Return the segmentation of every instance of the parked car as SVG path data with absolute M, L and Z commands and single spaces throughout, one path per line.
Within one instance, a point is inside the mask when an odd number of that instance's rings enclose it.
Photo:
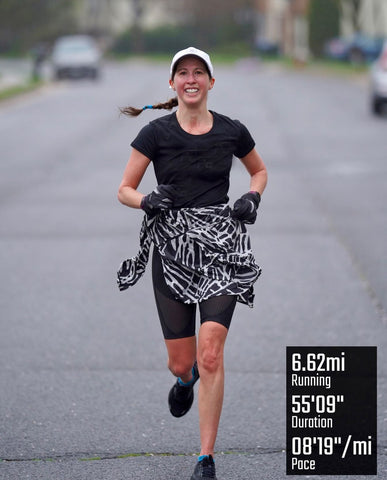
M 53 47 L 51 58 L 55 78 L 59 79 L 67 77 L 73 78 L 88 77 L 95 79 L 99 77 L 101 65 L 101 52 L 96 42 L 92 37 L 85 35 L 75 35 L 73 36 L 64 36 L 57 39 Z
M 324 51 L 324 55 L 329 58 L 337 60 L 347 61 L 355 64 L 359 64 L 374 61 L 380 53 L 382 49 L 384 40 L 380 38 L 372 38 L 362 34 L 357 34 L 347 38 L 342 37 L 331 39 L 325 44 Z
M 378 115 L 382 113 L 385 106 L 387 106 L 387 41 L 385 41 L 383 48 L 377 60 L 372 64 L 370 72 L 371 96 L 371 108 L 374 113 Z
M 278 56 L 280 52 L 280 48 L 278 44 L 268 40 L 262 37 L 263 38 L 257 38 L 255 42 L 255 47 L 260 54 L 271 56 Z

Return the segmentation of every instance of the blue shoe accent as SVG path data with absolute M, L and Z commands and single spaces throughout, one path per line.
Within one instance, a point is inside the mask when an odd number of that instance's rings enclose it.
M 200 455 L 198 458 L 198 462 L 202 461 L 204 458 L 209 458 L 209 456 L 207 455 Z
M 187 387 L 191 385 L 195 382 L 195 369 L 196 368 L 192 367 L 192 378 L 189 382 L 185 383 L 182 381 L 180 377 L 178 377 L 178 381 L 181 386 L 183 386 Z

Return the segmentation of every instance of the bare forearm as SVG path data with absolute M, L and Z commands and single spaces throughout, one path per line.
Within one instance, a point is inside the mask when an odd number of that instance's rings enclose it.
M 144 195 L 133 188 L 128 186 L 122 186 L 119 188 L 118 195 L 118 200 L 123 204 L 129 207 L 134 208 L 141 208 L 141 201 L 144 196 Z
M 136 208 L 141 208 L 141 201 L 144 195 L 137 190 L 137 189 L 150 162 L 150 160 L 141 153 L 133 148 L 120 185 L 118 191 L 118 200 L 123 204 L 129 207 Z
M 250 175 L 250 190 L 259 192 L 261 196 L 267 184 L 267 171 L 263 161 L 257 151 L 253 148 L 246 156 L 240 159 L 245 166 Z
M 262 195 L 267 183 L 267 173 L 266 169 L 265 169 L 258 172 L 251 176 L 250 186 L 250 190 L 259 192 L 261 196 Z

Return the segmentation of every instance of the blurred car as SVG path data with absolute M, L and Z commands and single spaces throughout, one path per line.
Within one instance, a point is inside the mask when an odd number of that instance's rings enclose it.
M 255 42 L 255 46 L 258 52 L 264 55 L 273 56 L 278 56 L 280 52 L 280 49 L 278 44 L 270 41 L 264 38 L 258 38 Z
M 51 58 L 55 78 L 59 79 L 67 77 L 74 78 L 89 77 L 95 79 L 99 77 L 101 65 L 101 52 L 96 42 L 92 37 L 85 35 L 75 35 L 73 36 L 64 36 L 57 39 L 53 47 Z
M 358 34 L 347 38 L 342 37 L 330 39 L 324 46 L 324 55 L 329 58 L 337 60 L 347 61 L 355 64 L 359 64 L 374 61 L 380 53 L 382 49 L 384 40 L 380 38 L 372 38 L 362 34 Z
M 387 41 L 385 41 L 383 48 L 379 57 L 372 65 L 370 72 L 371 101 L 371 108 L 374 113 L 380 115 L 383 111 L 384 107 L 387 106 Z

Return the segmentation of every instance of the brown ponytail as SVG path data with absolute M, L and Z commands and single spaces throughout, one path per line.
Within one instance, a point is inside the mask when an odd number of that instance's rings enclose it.
M 170 99 L 166 102 L 153 105 L 147 105 L 142 108 L 136 108 L 131 106 L 120 108 L 120 112 L 128 116 L 135 117 L 141 114 L 144 110 L 149 109 L 165 109 L 170 110 L 175 107 L 178 106 L 178 101 L 177 97 L 175 97 Z

